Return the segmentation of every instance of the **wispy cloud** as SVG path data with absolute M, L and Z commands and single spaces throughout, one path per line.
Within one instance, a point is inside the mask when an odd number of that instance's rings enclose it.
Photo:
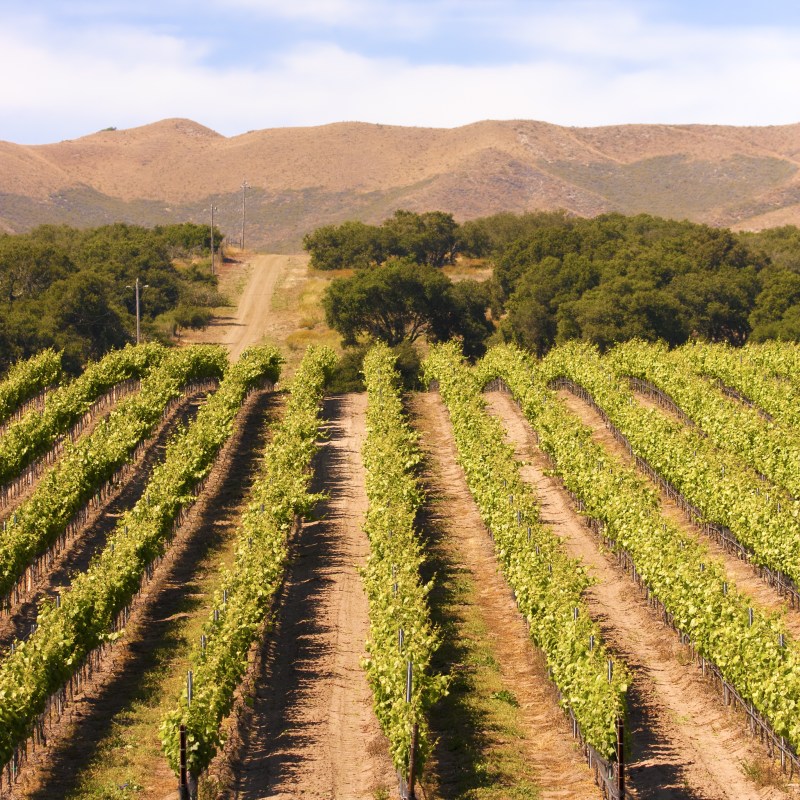
M 710 25 L 705 22 L 656 16 L 653 4 L 625 2 L 514 2 L 510 0 L 328 0 L 224 0 L 196 0 L 190 17 L 186 0 L 143 0 L 123 13 L 91 16 L 92 0 L 47 14 L 8 13 L 0 30 L 0 67 L 6 77 L 0 99 L 0 140 L 43 142 L 76 136 L 110 125 L 125 127 L 183 115 L 230 135 L 254 128 L 318 124 L 345 119 L 411 125 L 452 126 L 487 118 L 533 118 L 571 126 L 628 122 L 772 124 L 800 121 L 800 108 L 793 102 L 800 77 L 800 27 L 744 24 Z

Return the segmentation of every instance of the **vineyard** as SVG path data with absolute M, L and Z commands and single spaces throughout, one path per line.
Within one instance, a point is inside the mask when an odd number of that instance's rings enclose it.
M 290 365 L 275 346 L 250 346 L 234 361 L 220 345 L 141 345 L 112 352 L 70 381 L 52 350 L 13 366 L 0 380 L 0 795 L 9 798 L 509 798 L 786 798 L 800 795 L 800 352 L 793 344 L 726 346 L 694 343 L 676 349 L 632 340 L 604 353 L 577 342 L 557 347 L 541 359 L 504 344 L 470 365 L 454 342 L 431 346 L 422 364 L 423 391 L 405 392 L 393 350 L 376 344 L 363 359 L 366 393 L 330 394 L 338 357 L 328 347 L 311 345 Z

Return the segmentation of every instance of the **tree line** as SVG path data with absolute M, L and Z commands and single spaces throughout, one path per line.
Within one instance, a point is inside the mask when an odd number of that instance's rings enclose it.
M 210 228 L 189 223 L 152 228 L 119 223 L 81 231 L 67 226 L 43 225 L 26 234 L 0 236 L 0 369 L 49 346 L 63 351 L 65 368 L 76 373 L 88 359 L 100 357 L 110 349 L 132 341 L 135 335 L 135 295 L 133 287 L 138 277 L 141 287 L 141 325 L 148 338 L 167 339 L 180 327 L 200 326 L 210 321 L 211 307 L 222 303 L 216 288 L 216 280 L 209 270 Z M 222 236 L 215 230 L 215 242 L 220 243 Z
M 346 346 L 373 337 L 395 344 L 414 341 L 423 334 L 433 342 L 459 336 L 470 355 L 480 355 L 488 341 L 513 341 L 539 354 L 571 338 L 591 341 L 603 349 L 632 338 L 662 340 L 674 346 L 693 338 L 736 344 L 773 338 L 800 341 L 800 229 L 794 226 L 742 233 L 691 222 L 664 219 L 645 214 L 630 216 L 614 213 L 587 219 L 561 212 L 503 213 L 462 223 L 443 213 L 399 211 L 379 227 L 352 221 L 318 229 L 304 238 L 313 266 L 324 269 L 356 269 L 354 275 L 334 279 L 324 299 L 328 323 L 342 334 Z M 494 268 L 491 280 L 453 284 L 439 268 L 454 263 L 458 256 L 484 260 Z

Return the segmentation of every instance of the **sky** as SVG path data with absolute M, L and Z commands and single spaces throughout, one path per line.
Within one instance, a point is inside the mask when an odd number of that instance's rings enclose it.
M 108 127 L 129 128 L 173 117 L 188 117 L 229 137 L 255 129 L 351 121 L 433 127 L 453 127 L 485 119 L 534 119 L 572 127 L 630 123 L 772 125 L 800 122 L 800 4 L 794 0 L 423 0 L 0 0 L 0 140 L 34 145 L 74 138 Z

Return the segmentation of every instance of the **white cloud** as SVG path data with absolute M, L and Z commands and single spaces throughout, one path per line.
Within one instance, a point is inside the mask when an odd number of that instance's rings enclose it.
M 627 122 L 774 124 L 800 121 L 800 110 L 794 100 L 800 79 L 800 33 L 763 27 L 710 30 L 683 25 L 655 26 L 625 5 L 606 5 L 602 13 L 575 14 L 543 12 L 506 32 L 507 41 L 525 44 L 515 62 L 491 65 L 415 64 L 402 57 L 367 57 L 334 43 L 296 42 L 273 54 L 269 65 L 211 66 L 212 44 L 121 25 L 96 27 L 60 34 L 41 19 L 10 20 L 0 31 L 0 68 L 6 77 L 0 99 L 0 139 L 40 142 L 75 136 L 110 125 L 126 127 L 183 115 L 230 135 L 258 127 L 317 124 L 345 120 L 448 127 L 488 118 L 527 118 L 569 125 L 594 125 Z M 355 15 L 368 0 L 302 0 L 295 13 L 312 14 L 318 4 L 339 9 L 342 16 Z M 467 3 L 469 14 L 486 14 L 486 2 Z M 266 10 L 278 5 L 271 0 L 238 0 L 260 4 Z

